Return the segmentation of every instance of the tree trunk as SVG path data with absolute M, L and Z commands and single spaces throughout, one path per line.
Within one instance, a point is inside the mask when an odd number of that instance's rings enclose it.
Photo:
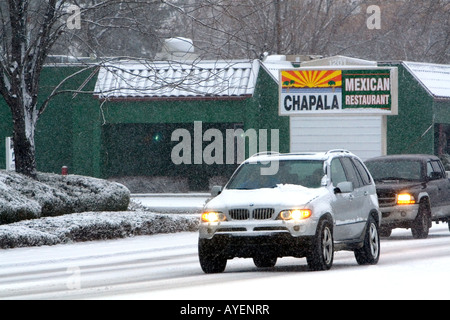
M 14 134 L 13 138 L 14 144 L 15 162 L 16 172 L 23 174 L 32 178 L 36 178 L 37 171 L 36 167 L 35 150 L 35 141 L 34 136 L 36 120 L 29 108 L 19 105 L 11 108 L 13 116 L 14 130 Z M 34 108 L 30 109 L 34 111 Z

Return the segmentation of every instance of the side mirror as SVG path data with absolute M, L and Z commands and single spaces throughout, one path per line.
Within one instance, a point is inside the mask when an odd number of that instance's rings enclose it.
M 435 180 L 443 179 L 444 178 L 441 172 L 433 172 L 432 175 L 432 179 Z
M 345 181 L 347 182 L 340 182 L 334 190 L 334 191 L 336 194 L 343 193 L 350 193 L 354 191 L 353 182 L 349 182 Z
M 214 186 L 211 191 L 211 195 L 214 197 L 218 196 L 222 192 L 223 188 L 222 186 Z

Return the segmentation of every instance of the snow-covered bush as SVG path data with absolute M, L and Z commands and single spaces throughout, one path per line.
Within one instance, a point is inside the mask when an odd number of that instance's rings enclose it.
M 19 174 L 0 170 L 0 249 L 35 246 L 52 245 L 75 242 L 122 238 L 133 236 L 180 232 L 185 231 L 197 231 L 200 219 L 198 215 L 186 214 L 159 214 L 150 212 L 141 204 L 130 201 L 130 193 L 127 188 L 120 184 L 92 178 L 77 176 L 63 176 L 39 173 L 36 181 Z
M 0 224 L 10 223 L 30 219 L 90 211 L 96 212 L 101 211 L 126 211 L 130 200 L 130 191 L 122 185 L 104 180 L 73 175 L 65 176 L 43 173 L 39 173 L 36 180 L 27 177 L 10 171 L 0 171 Z
M 0 226 L 0 249 L 61 244 L 66 243 L 123 238 L 142 235 L 150 235 L 162 233 L 171 233 L 187 231 L 197 231 L 200 219 L 197 215 L 188 214 L 184 215 L 176 214 L 158 214 L 146 211 L 128 211 L 126 212 L 87 212 L 55 217 L 48 217 L 40 219 L 21 221 L 16 223 Z
M 52 174 L 38 174 L 38 181 L 60 192 L 65 195 L 64 200 L 64 207 L 69 208 L 71 212 L 100 211 L 126 211 L 130 202 L 130 191 L 122 185 L 117 183 L 99 179 L 74 175 L 64 176 Z M 44 210 L 46 216 L 52 216 L 52 209 Z

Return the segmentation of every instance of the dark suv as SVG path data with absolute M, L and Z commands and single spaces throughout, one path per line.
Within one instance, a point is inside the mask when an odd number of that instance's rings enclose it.
M 384 236 L 389 236 L 394 228 L 411 228 L 413 238 L 427 238 L 432 221 L 441 222 L 450 222 L 450 183 L 443 165 L 438 157 L 430 155 L 395 155 L 375 158 L 366 161 L 366 165 L 375 180 L 382 218 L 380 234 Z

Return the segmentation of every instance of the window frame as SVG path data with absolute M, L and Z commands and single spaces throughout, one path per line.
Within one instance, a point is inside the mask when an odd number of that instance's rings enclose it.
M 348 181 L 353 182 L 353 186 L 355 189 L 364 186 L 362 179 L 359 174 L 358 170 L 357 170 L 355 165 L 350 157 L 341 157 L 340 159 L 346 172 Z

